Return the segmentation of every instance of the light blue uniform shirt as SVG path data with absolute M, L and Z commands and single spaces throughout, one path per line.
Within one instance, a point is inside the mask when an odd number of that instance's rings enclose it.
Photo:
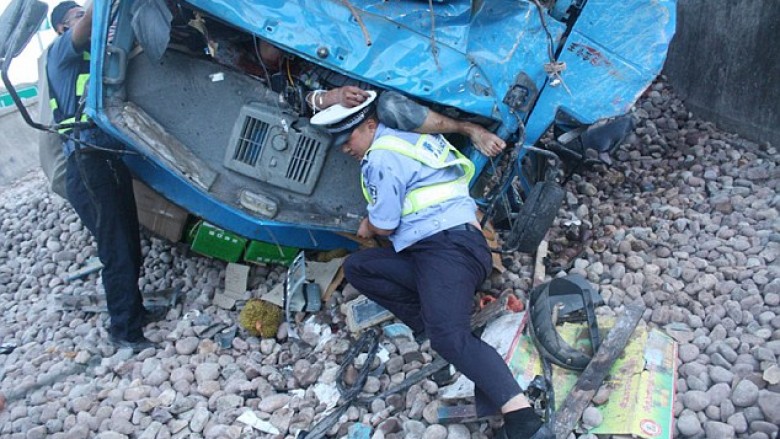
M 448 228 L 475 221 L 476 204 L 472 198 L 466 196 L 453 198 L 405 216 L 401 215 L 405 197 L 408 192 L 416 188 L 442 182 L 455 180 L 462 175 L 461 167 L 450 167 L 437 170 L 402 154 L 386 150 L 375 150 L 368 153 L 361 163 L 361 170 L 367 190 L 374 202 L 368 204 L 368 216 L 371 223 L 378 228 L 394 231 L 389 237 L 397 253 L 423 239 Z M 393 135 L 414 144 L 418 141 L 419 134 L 391 129 L 380 123 L 375 134 L 374 140 L 385 135 Z M 449 160 L 454 159 L 454 155 L 450 153 Z

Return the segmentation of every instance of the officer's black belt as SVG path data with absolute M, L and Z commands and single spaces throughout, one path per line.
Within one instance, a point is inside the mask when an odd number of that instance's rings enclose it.
M 460 225 L 454 226 L 446 230 L 451 231 L 469 231 L 481 233 L 481 231 L 475 226 L 469 223 L 465 223 Z

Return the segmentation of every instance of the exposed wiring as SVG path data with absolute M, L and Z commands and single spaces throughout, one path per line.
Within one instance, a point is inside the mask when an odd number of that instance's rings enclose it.
M 265 78 L 269 87 L 271 86 L 271 77 L 269 72 L 263 60 L 258 47 L 257 40 L 258 36 L 253 34 L 252 39 L 254 50 L 256 57 L 262 68 L 265 76 Z
M 294 81 L 292 77 L 290 64 L 291 62 L 289 57 L 285 59 L 287 78 L 291 87 L 295 85 Z
M 258 36 L 253 34 L 252 40 L 255 53 L 256 57 L 262 68 L 269 88 L 271 87 L 271 77 L 269 72 L 263 60 L 258 47 L 257 40 Z M 286 134 L 289 134 L 289 127 L 286 120 L 281 116 L 283 113 L 278 101 L 274 100 L 274 103 L 278 111 L 280 124 Z M 279 100 L 284 99 L 281 93 L 279 95 Z M 290 139 L 285 138 L 286 142 Z
M 555 44 L 551 33 L 546 23 L 545 12 L 543 7 L 538 0 L 531 0 L 537 8 L 538 13 L 542 27 L 547 37 L 548 43 L 548 47 L 547 47 L 549 62 L 544 64 L 543 68 L 545 72 L 552 81 L 551 85 L 556 85 L 556 82 L 561 84 L 570 96 L 572 94 L 570 90 L 563 79 L 561 74 L 567 67 L 565 62 L 560 62 L 555 59 L 554 48 Z
M 544 16 L 544 9 L 538 0 L 531 0 L 536 7 L 540 18 L 541 24 L 546 34 L 548 41 L 548 56 L 551 61 L 555 60 L 553 51 L 554 43 L 550 30 L 547 25 L 546 20 Z

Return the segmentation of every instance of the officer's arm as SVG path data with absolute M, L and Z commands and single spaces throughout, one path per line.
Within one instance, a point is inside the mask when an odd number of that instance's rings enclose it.
M 373 225 L 368 217 L 365 217 L 362 222 L 359 229 L 358 236 L 364 237 L 383 236 L 388 236 L 392 234 L 394 230 L 383 229 Z
M 364 182 L 367 191 L 372 200 L 367 207 L 368 214 L 361 224 L 362 231 L 370 235 L 387 236 L 393 234 L 400 222 L 406 189 L 407 172 L 411 174 L 412 170 L 404 170 L 404 164 L 400 161 L 403 157 L 395 153 L 381 149 L 372 152 L 370 163 L 366 163 L 361 171 L 364 175 Z
M 73 27 L 71 34 L 72 43 L 74 47 L 80 50 L 87 48 L 91 37 L 93 8 L 92 3 L 90 3 L 85 12 L 85 14 Z

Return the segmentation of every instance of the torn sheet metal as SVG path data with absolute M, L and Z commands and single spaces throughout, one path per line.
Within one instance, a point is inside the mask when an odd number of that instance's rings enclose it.
M 306 266 L 304 256 L 304 252 L 300 252 L 294 260 L 288 270 L 284 286 L 283 304 L 284 320 L 288 325 L 288 337 L 296 339 L 300 339 L 293 314 L 304 309 L 306 304 L 304 291 L 306 283 Z
M 285 288 L 285 283 L 278 284 L 268 292 L 262 295 L 261 299 L 286 309 L 289 301 L 289 313 L 302 311 L 311 312 L 319 311 L 324 292 L 335 290 L 334 283 L 340 283 L 342 278 L 340 269 L 345 258 L 336 258 L 326 262 L 305 261 L 303 252 L 301 252 L 290 265 Z

